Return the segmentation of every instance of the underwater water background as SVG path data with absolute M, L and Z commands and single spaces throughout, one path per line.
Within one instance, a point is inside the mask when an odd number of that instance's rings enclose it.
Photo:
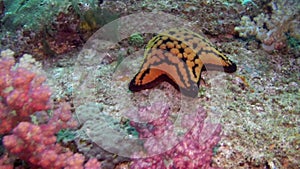
M 112 168 L 227 168 L 296 169 L 300 168 L 300 88 L 300 2 L 296 0 L 194 0 L 190 1 L 178 0 L 174 1 L 134 0 L 70 0 L 0 0 L 1 39 L 0 50 L 0 168 Z M 161 64 L 174 75 L 169 82 L 156 83 L 156 77 L 161 71 L 149 70 L 148 74 L 154 72 L 154 85 L 149 89 L 132 92 L 128 87 L 130 82 L 141 69 L 149 53 L 158 46 L 164 45 L 170 53 L 178 43 L 190 47 L 195 55 L 189 63 L 187 55 L 184 64 L 190 65 L 192 72 L 198 72 L 201 77 L 200 86 L 195 98 L 187 97 L 175 88 L 180 82 L 175 76 L 184 77 L 184 70 L 169 55 L 162 55 L 171 61 Z M 237 71 L 229 73 L 218 71 L 203 71 L 195 68 L 197 58 L 204 59 L 224 56 L 237 65 Z M 179 32 L 176 40 L 170 33 L 163 34 L 165 30 L 184 27 L 192 31 L 185 34 Z M 150 69 L 156 57 L 149 57 Z M 189 40 L 196 43 L 193 49 L 189 44 Z M 207 59 L 215 66 L 221 63 Z M 143 84 L 146 73 L 139 78 Z M 177 50 L 183 55 L 185 50 Z

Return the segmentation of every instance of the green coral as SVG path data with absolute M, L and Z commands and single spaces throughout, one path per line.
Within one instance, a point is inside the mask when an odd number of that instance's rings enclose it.
M 120 127 L 121 128 L 125 131 L 130 135 L 131 135 L 136 138 L 139 138 L 139 134 L 136 129 L 132 126 L 130 124 L 130 120 L 128 119 L 124 119 L 121 124 Z
M 205 87 L 200 87 L 202 88 L 199 88 L 198 96 L 200 97 L 204 97 L 206 92 L 206 91 Z
M 18 1 L 4 0 L 5 12 L 5 14 L 1 21 L 4 26 L 7 30 L 14 31 L 18 29 L 22 28 L 26 30 L 41 29 L 45 24 L 50 22 L 56 14 L 58 14 L 62 9 L 62 7 L 64 7 L 68 6 L 67 1 L 53 1 L 53 2 L 46 0 L 20 0 Z
M 249 4 L 251 4 L 258 8 L 258 6 L 251 0 L 239 0 L 242 5 L 245 6 Z
M 300 39 L 297 38 L 292 36 L 288 33 L 287 35 L 286 33 L 287 41 L 289 46 L 296 49 L 300 49 Z
M 75 131 L 74 131 L 67 129 L 62 129 L 64 130 L 60 130 L 57 134 L 57 142 L 61 142 L 66 143 L 74 140 L 76 135 Z
M 140 33 L 133 33 L 129 38 L 129 44 L 133 45 L 134 46 L 141 47 L 144 43 L 144 39 Z
M 67 13 L 69 8 L 72 6 L 79 15 L 83 12 L 78 8 L 79 4 L 84 4 L 88 6 L 92 9 L 96 7 L 95 4 L 98 3 L 94 0 L 60 0 L 62 1 L 54 0 L 13 0 L 15 1 L 9 0 L 3 0 L 5 8 L 5 12 L 4 17 L 0 20 L 6 30 L 13 32 L 16 30 L 21 28 L 27 30 L 40 30 L 52 23 L 56 16 L 61 12 Z

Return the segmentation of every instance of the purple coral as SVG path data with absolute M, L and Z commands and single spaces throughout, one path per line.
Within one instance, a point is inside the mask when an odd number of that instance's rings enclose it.
M 205 123 L 205 121 L 207 114 L 203 108 L 198 108 L 197 113 L 183 115 L 181 123 L 182 126 L 190 129 L 181 140 L 177 140 L 173 133 L 174 126 L 170 119 L 170 111 L 164 107 L 162 107 L 163 113 L 161 117 L 148 123 L 143 125 L 132 121 L 131 124 L 140 133 L 139 137 L 143 139 L 147 138 L 144 143 L 144 146 L 148 154 L 153 155 L 145 158 L 138 158 L 145 154 L 141 152 L 134 155 L 134 159 L 131 165 L 131 169 L 154 169 L 158 168 L 163 169 L 174 169 L 172 168 L 180 169 L 212 168 L 210 165 L 213 153 L 212 151 L 213 147 L 217 144 L 220 139 L 221 126 L 212 124 Z M 166 151 L 159 154 L 157 150 L 162 150 L 166 145 L 176 143 L 174 146 Z M 165 135 L 164 139 L 161 139 L 160 135 Z M 139 111 L 141 112 L 148 113 L 145 111 Z M 194 121 L 196 123 L 190 123 Z

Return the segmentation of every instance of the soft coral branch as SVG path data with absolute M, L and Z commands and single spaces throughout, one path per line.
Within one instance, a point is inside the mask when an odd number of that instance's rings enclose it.
M 154 169 L 158 168 L 163 169 L 181 169 L 187 168 L 191 169 L 202 168 L 213 168 L 210 165 L 213 154 L 212 148 L 217 144 L 220 139 L 221 126 L 217 124 L 206 123 L 205 121 L 207 114 L 203 108 L 198 108 L 197 112 L 192 114 L 185 114 L 182 118 L 182 126 L 190 129 L 181 140 L 177 140 L 173 134 L 167 134 L 165 138 L 157 136 L 167 133 L 172 133 L 174 128 L 173 123 L 169 120 L 170 112 L 164 105 L 156 104 L 147 108 L 148 111 L 139 110 L 138 114 L 142 114 L 142 117 L 146 116 L 150 116 L 151 109 L 156 110 L 157 105 L 162 110 L 164 110 L 162 116 L 144 125 L 132 121 L 130 124 L 139 132 L 139 138 L 147 138 L 144 142 L 144 147 L 149 155 L 149 157 L 144 158 L 144 152 L 137 153 L 134 157 L 134 159 L 130 167 L 133 169 L 148 169 L 152 168 Z M 172 144 L 176 140 L 178 144 L 173 144 L 174 146 L 162 153 L 166 146 Z M 157 150 L 161 150 L 159 154 Z
M 21 121 L 26 121 L 30 120 L 30 115 L 37 111 L 46 110 L 50 108 L 49 100 L 51 95 L 49 87 L 43 84 L 45 80 L 45 77 L 32 72 L 24 68 L 14 66 L 15 62 L 13 57 L 2 57 L 0 63 L 0 96 L 1 100 L 0 105 L 0 134 L 4 134 L 10 131 Z
M 1 52 L 0 65 L 0 134 L 5 135 L 3 138 L 3 144 L 7 150 L 7 152 L 16 156 L 16 157 L 25 161 L 33 168 L 62 169 L 60 168 L 84 169 L 100 169 L 100 163 L 95 159 L 91 159 L 85 164 L 85 157 L 81 154 L 73 152 L 57 143 L 56 134 L 59 130 L 69 128 L 77 128 L 77 122 L 72 117 L 71 108 L 68 103 L 63 103 L 55 110 L 51 116 L 44 112 L 50 109 L 51 105 L 50 100 L 50 95 L 51 95 L 49 87 L 44 84 L 46 78 L 28 70 L 25 68 L 20 66 L 16 66 L 13 56 L 3 56 Z M 31 115 L 40 115 L 42 114 L 47 117 L 43 124 L 35 124 L 31 123 L 30 118 Z M 0 168 L 4 167 L 9 169 L 13 167 L 13 165 L 9 163 L 9 155 L 0 158 Z

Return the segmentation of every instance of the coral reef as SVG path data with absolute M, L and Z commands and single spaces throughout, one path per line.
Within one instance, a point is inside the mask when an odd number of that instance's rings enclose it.
M 30 115 L 37 111 L 46 110 L 50 108 L 49 99 L 51 94 L 49 88 L 43 84 L 45 80 L 44 76 L 37 75 L 36 73 L 32 72 L 21 66 L 15 66 L 15 59 L 10 55 L 13 55 L 13 52 L 4 51 L 1 53 L 2 59 L 1 57 L 0 68 L 1 69 L 0 76 L 0 94 L 1 98 L 0 107 L 0 134 L 4 134 L 10 131 L 21 121 L 30 120 Z M 7 54 L 9 56 L 4 56 Z
M 5 146 L 9 152 L 18 156 L 22 160 L 30 162 L 32 167 L 53 168 L 83 168 L 84 158 L 83 154 L 74 153 L 67 149 L 62 147 L 56 143 L 56 138 L 55 134 L 61 129 L 67 127 L 71 128 L 75 126 L 71 119 L 69 126 L 66 122 L 70 120 L 71 116 L 69 111 L 68 104 L 62 105 L 62 110 L 58 109 L 54 114 L 47 124 L 40 125 L 35 125 L 28 122 L 22 122 L 13 130 L 12 134 L 4 137 L 3 142 Z M 96 159 L 92 159 L 86 163 L 84 168 L 88 169 L 96 169 L 100 168 L 100 163 L 98 163 Z M 54 123 L 59 121 L 62 123 Z
M 165 1 L 161 1 L 148 0 L 144 1 L 138 1 L 133 4 L 127 4 L 127 10 L 132 11 L 139 9 L 143 11 L 153 11 L 158 10 L 173 14 L 174 15 L 179 17 L 184 16 L 183 18 L 189 19 L 191 25 L 197 26 L 197 30 L 202 30 L 206 34 L 212 35 L 213 37 L 220 36 L 220 40 L 225 39 L 232 39 L 232 35 L 234 35 L 234 27 L 238 25 L 239 12 L 242 5 L 234 5 L 226 3 L 221 0 L 214 0 L 200 1 L 196 0 L 190 1 L 182 1 L 184 0 L 175 1 L 169 0 Z M 157 17 L 162 17 L 161 15 Z M 224 36 L 229 35 L 231 36 Z
M 104 169 L 110 169 L 114 168 L 119 164 L 124 162 L 128 163 L 127 162 L 131 161 L 130 159 L 126 157 L 118 156 L 118 155 L 107 151 L 100 146 L 95 143 L 89 139 L 80 138 L 76 138 L 78 139 L 75 139 L 76 144 L 80 153 L 84 154 L 84 156 L 90 158 L 95 159 L 100 159 L 101 161 L 101 168 Z
M 0 168 L 3 169 L 13 169 L 14 166 L 11 164 L 7 156 L 8 155 L 2 155 L 4 156 L 0 157 Z
M 129 38 L 129 44 L 137 47 L 141 47 L 144 43 L 144 39 L 140 33 L 136 32 L 137 33 L 133 33 Z
M 55 135 L 60 129 L 77 127 L 77 123 L 71 119 L 72 117 L 70 110 L 69 104 L 63 104 L 60 108 L 56 110 L 50 120 L 46 124 L 36 125 L 29 122 L 22 122 L 17 125 L 13 130 L 12 134 L 4 136 L 3 141 L 4 145 L 10 153 L 17 155 L 21 160 L 28 161 L 33 166 L 39 166 L 45 168 L 54 168 L 69 167 L 82 166 L 84 159 L 83 155 L 78 154 L 74 154 L 70 151 L 56 144 L 56 137 Z
M 299 81 L 300 63 L 299 52 L 300 45 L 299 30 L 299 0 L 211 0 L 201 1 L 197 0 L 159 1 L 150 0 L 140 1 L 133 0 L 103 1 L 84 0 L 58 1 L 17 0 L 17 1 L 4 0 L 0 2 L 1 50 L 12 48 L 17 54 L 6 51 L 1 54 L 0 84 L 9 87 L 1 88 L 0 105 L 0 168 L 6 169 L 35 167 L 42 168 L 43 161 L 34 158 L 38 164 L 32 164 L 22 153 L 12 153 L 13 148 L 8 149 L 2 144 L 15 138 L 26 146 L 25 152 L 29 152 L 28 148 L 37 148 L 26 139 L 31 138 L 32 143 L 46 145 L 30 152 L 49 157 L 61 157 L 67 159 L 60 165 L 77 165 L 71 161 L 77 159 L 79 168 L 99 167 L 101 160 L 101 168 L 140 168 L 160 167 L 167 168 L 180 166 L 180 164 L 197 166 L 199 161 L 189 159 L 205 151 L 215 154 L 207 156 L 205 167 L 238 168 L 285 168 L 298 169 L 300 165 L 299 142 L 299 112 L 300 106 Z M 78 80 L 89 87 L 96 87 L 89 92 L 79 92 L 81 102 L 92 101 L 102 104 L 100 110 L 93 113 L 90 104 L 82 110 L 82 114 L 92 119 L 82 123 L 82 127 L 102 129 L 108 126 L 118 131 L 126 132 L 127 128 L 121 128 L 123 124 L 120 119 L 125 111 L 138 107 L 145 107 L 139 116 L 148 120 L 148 109 L 153 109 L 153 102 L 158 101 L 168 104 L 161 112 L 159 119 L 144 124 L 131 122 L 140 133 L 127 133 L 130 137 L 145 139 L 141 144 L 143 151 L 134 155 L 138 157 L 150 152 L 155 153 L 166 141 L 157 144 L 158 140 L 152 137 L 176 130 L 173 126 L 173 115 L 183 108 L 180 105 L 181 100 L 166 100 L 177 96 L 171 85 L 163 84 L 154 89 L 134 94 L 130 93 L 127 85 L 131 76 L 130 71 L 137 71 L 142 60 L 141 53 L 133 53 L 143 47 L 133 48 L 128 44 L 129 38 L 115 46 L 107 42 L 101 46 L 94 40 L 93 45 L 98 47 L 83 53 L 84 58 L 106 55 L 105 63 L 95 62 L 93 68 L 83 64 L 79 71 L 92 71 L 91 76 L 81 76 L 73 69 L 80 60 L 73 59 L 82 44 L 103 23 L 110 20 L 103 8 L 116 12 L 122 16 L 139 12 L 162 11 L 189 20 L 188 25 L 194 26 L 194 30 L 202 30 L 218 47 L 223 52 L 227 53 L 239 66 L 236 74 L 228 75 L 212 72 L 203 72 L 203 77 L 208 85 L 201 88 L 205 93 L 188 105 L 204 106 L 209 119 L 222 124 L 222 138 L 214 148 L 206 142 L 195 139 L 197 134 L 188 133 L 189 137 L 179 144 L 161 154 L 146 158 L 137 158 L 131 163 L 129 158 L 108 152 L 79 130 L 63 130 L 55 133 L 58 129 L 52 126 L 71 127 L 69 123 L 65 124 L 64 120 L 68 119 L 70 114 L 66 104 L 57 106 L 63 101 L 75 103 L 77 89 L 74 81 Z M 15 99 L 24 105 L 35 104 L 25 99 L 44 97 L 43 106 L 22 113 L 30 115 L 23 118 L 16 117 L 21 111 L 20 107 L 9 108 L 8 103 L 13 106 L 12 101 L 8 102 L 13 95 L 13 89 L 22 93 Z M 20 58 L 23 53 L 33 54 L 36 59 L 42 60 L 48 74 L 47 81 L 53 94 L 49 97 L 47 87 L 42 81 L 39 85 L 37 79 L 46 79 L 36 73 L 41 71 L 28 54 Z M 210 125 L 204 127 L 202 123 L 197 123 L 193 131 L 199 130 L 208 132 Z M 26 81 L 28 89 L 15 85 L 26 77 L 33 78 Z M 20 134 L 22 125 L 28 131 L 32 131 L 32 135 Z M 154 22 L 162 18 L 168 23 L 164 15 L 155 15 Z M 66 112 L 66 117 L 55 115 L 56 111 Z M 18 62 L 14 62 L 3 55 L 14 56 Z M 143 31 L 140 20 L 135 20 L 137 26 Z M 34 89 L 47 91 L 43 96 Z M 84 82 L 94 78 L 92 85 Z M 146 42 L 151 38 L 141 34 Z M 56 119 L 53 126 L 49 122 L 52 118 Z M 100 49 L 106 48 L 105 53 L 99 53 Z M 176 137 L 169 136 L 169 143 Z M 55 106 L 54 111 L 50 110 L 50 106 Z M 195 117 L 205 118 L 203 114 Z M 54 98 L 54 104 L 48 101 Z M 15 148 L 19 147 L 19 143 L 15 143 Z M 211 134 L 219 134 L 217 130 Z M 203 151 L 195 151 L 202 147 Z M 265 51 L 275 51 L 270 54 Z M 74 103 L 77 114 L 78 108 Z M 47 159 L 45 164 L 52 160 Z M 238 34 L 243 39 L 237 38 Z
M 174 168 L 187 168 L 191 169 L 202 168 L 214 168 L 210 166 L 213 153 L 213 149 L 216 145 L 220 139 L 219 135 L 221 131 L 220 125 L 217 126 L 215 130 L 211 130 L 215 128 L 213 124 L 205 124 L 205 120 L 207 116 L 206 111 L 202 108 L 198 108 L 196 116 L 187 114 L 183 116 L 182 126 L 186 127 L 190 125 L 193 125 L 190 131 L 188 131 L 182 139 L 171 149 L 156 155 L 144 158 L 143 157 L 143 152 L 138 153 L 132 157 L 135 158 L 130 167 L 134 169 L 151 168 L 169 169 Z M 173 124 L 170 120 L 169 111 L 164 111 L 161 117 L 150 122 L 146 124 L 142 124 L 134 122 L 131 122 L 131 125 L 135 127 L 139 133 L 140 138 L 149 138 L 144 142 L 144 146 L 147 152 L 151 154 L 155 153 L 159 153 L 159 151 L 165 149 L 165 147 L 176 138 L 171 134 L 167 134 L 167 137 L 163 138 L 163 140 L 160 136 L 170 132 L 174 128 Z M 149 114 L 147 111 L 141 111 L 140 114 L 143 119 L 148 118 Z M 197 121 L 193 124 L 189 123 L 194 120 Z
M 74 153 L 67 148 L 63 147 L 56 142 L 56 134 L 62 129 L 77 127 L 77 122 L 72 117 L 71 108 L 68 103 L 62 103 L 50 116 L 46 111 L 53 107 L 50 103 L 50 91 L 48 86 L 44 85 L 45 78 L 42 76 L 30 71 L 23 67 L 24 63 L 15 64 L 12 51 L 7 50 L 1 52 L 0 65 L 1 70 L 0 79 L 0 99 L 1 135 L 4 135 L 2 142 L 6 149 L 5 155 L 2 156 L 0 160 L 0 166 L 3 168 L 12 168 L 10 156 L 13 157 L 26 161 L 31 167 L 36 168 L 40 167 L 57 169 L 62 168 L 77 168 L 96 169 L 100 168 L 100 163 L 95 159 L 91 159 L 85 163 L 85 158 L 82 154 Z M 27 56 L 27 60 L 31 60 Z
M 72 51 L 82 45 L 86 39 L 88 39 L 98 28 L 111 21 L 117 18 L 117 14 L 107 9 L 101 8 L 97 2 L 92 0 L 76 0 L 68 1 L 64 0 L 60 1 L 48 1 L 44 0 L 40 1 L 35 0 L 23 1 L 18 0 L 14 2 L 7 0 L 3 0 L 1 4 L 3 7 L 3 15 L 0 15 L 0 21 L 2 30 L 0 33 L 1 41 L 1 45 L 6 48 L 12 49 L 19 55 L 26 53 L 29 53 L 40 59 L 51 56 L 55 56 Z
M 119 164 L 123 162 L 129 162 L 131 159 L 125 156 L 117 155 L 113 152 L 110 152 L 111 149 L 102 145 L 97 139 L 98 138 L 102 139 L 106 136 L 111 136 L 111 140 L 105 140 L 105 144 L 112 144 L 110 145 L 113 149 L 117 149 L 115 142 L 120 145 L 124 142 L 124 138 L 119 138 L 111 129 L 115 131 L 126 131 L 121 126 L 119 121 L 103 111 L 102 104 L 94 104 L 90 103 L 86 105 L 81 106 L 76 109 L 76 114 L 78 119 L 82 126 L 77 132 L 80 134 L 75 138 L 75 142 L 79 152 L 83 154 L 89 158 L 94 158 L 101 159 L 101 165 L 102 169 L 110 169 L 114 168 Z M 126 148 L 121 146 L 121 150 Z
M 263 49 L 267 51 L 280 50 L 284 49 L 287 45 L 287 38 L 288 38 L 287 34 L 297 39 L 300 39 L 300 33 L 299 28 L 300 26 L 299 21 L 300 17 L 299 13 L 300 9 L 297 0 L 274 0 L 267 5 L 271 11 L 270 13 L 260 13 L 252 19 L 252 17 L 246 15 L 242 17 L 240 22 L 240 26 L 235 27 L 235 31 L 238 32 L 240 37 L 249 38 L 253 36 L 262 43 Z
M 263 50 L 256 47 L 255 52 L 235 44 L 225 44 L 238 53 L 232 52 L 232 56 L 236 58 L 240 67 L 238 72 L 228 85 L 225 90 L 219 90 L 213 87 L 206 91 L 206 97 L 214 98 L 204 104 L 222 113 L 220 119 L 222 126 L 222 139 L 219 143 L 220 146 L 213 161 L 219 166 L 223 168 L 290 168 L 297 169 L 300 165 L 299 160 L 300 158 L 298 142 L 299 144 L 299 108 L 300 104 L 299 85 L 299 74 L 300 68 L 297 64 L 297 58 L 292 54 L 273 53 L 272 55 Z M 216 83 L 220 77 L 210 83 Z M 224 97 L 229 102 L 223 103 Z M 244 45 L 245 42 L 241 44 L 239 40 L 238 44 Z
M 31 30 L 40 29 L 48 23 L 50 23 L 57 14 L 62 11 L 66 11 L 69 5 L 70 6 L 70 2 L 66 1 L 48 1 L 44 0 L 40 1 L 36 0 L 24 1 L 21 0 L 15 1 L 4 0 L 5 11 L 5 15 L 1 20 L 1 22 L 7 30 L 14 32 L 18 29 L 22 28 L 27 30 Z

